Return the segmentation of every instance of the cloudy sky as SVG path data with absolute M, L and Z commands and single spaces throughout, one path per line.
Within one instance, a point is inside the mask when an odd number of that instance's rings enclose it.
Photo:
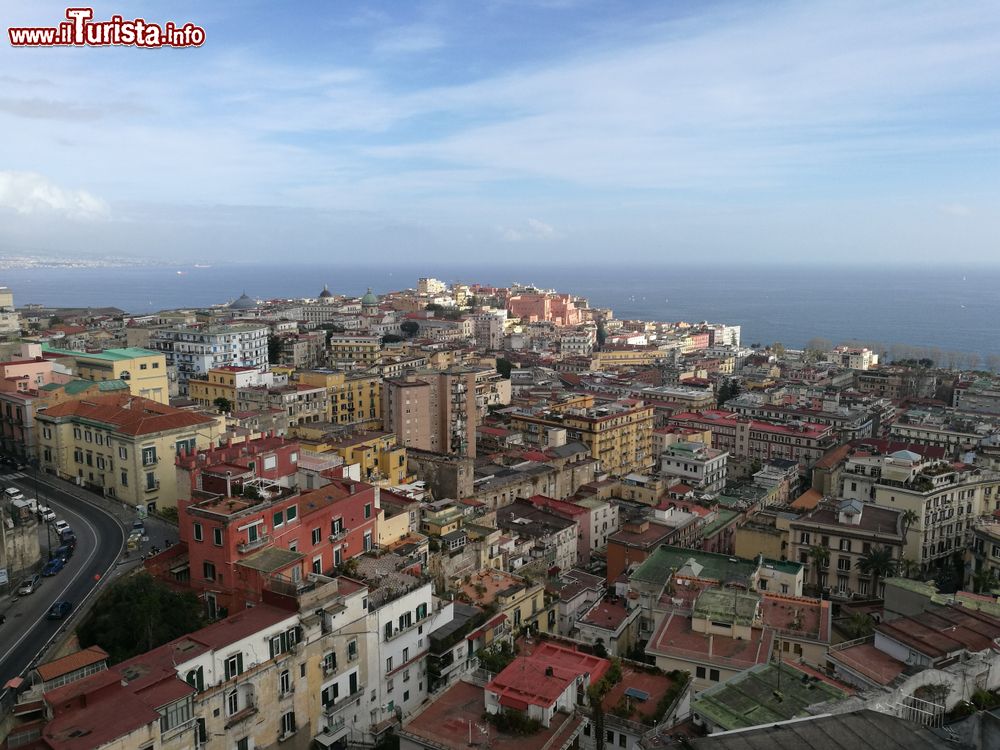
M 208 40 L 198 49 L 13 49 L 4 38 L 0 54 L 0 255 L 31 253 L 322 260 L 347 263 L 450 258 L 558 262 L 809 261 L 1000 261 L 1000 13 L 995 2 L 712 2 L 698 1 L 496 0 L 417 2 L 127 2 L 95 4 L 95 13 L 202 25 Z M 65 3 L 0 1 L 2 26 L 53 25 L 64 19 Z

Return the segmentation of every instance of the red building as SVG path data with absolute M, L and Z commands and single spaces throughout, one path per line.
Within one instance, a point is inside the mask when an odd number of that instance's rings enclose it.
M 267 580 L 278 579 L 293 583 L 305 580 L 310 572 L 323 573 L 373 548 L 377 541 L 377 522 L 380 504 L 379 488 L 342 478 L 324 477 L 329 484 L 301 494 L 295 485 L 298 444 L 275 438 L 265 438 L 242 445 L 232 445 L 178 458 L 178 468 L 192 480 L 191 498 L 178 500 L 180 543 L 152 559 L 146 567 L 157 576 L 195 591 L 205 599 L 210 615 L 233 613 L 261 602 Z

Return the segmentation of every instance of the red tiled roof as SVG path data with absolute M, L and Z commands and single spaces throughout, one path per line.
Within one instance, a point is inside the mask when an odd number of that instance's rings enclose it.
M 46 682 L 107 659 L 109 654 L 101 648 L 95 645 L 68 655 L 64 657 L 39 665 L 37 670 L 42 680 Z
M 55 419 L 67 417 L 78 417 L 110 425 L 117 432 L 128 435 L 143 435 L 213 423 L 211 418 L 126 393 L 73 400 L 49 408 L 40 416 L 46 419 Z
M 544 707 L 551 707 L 563 692 L 576 681 L 577 676 L 589 674 L 591 683 L 597 683 L 611 665 L 608 660 L 578 651 L 547 640 L 536 647 L 531 654 L 518 657 L 486 686 L 486 690 L 496 694 L 500 700 L 515 700 Z

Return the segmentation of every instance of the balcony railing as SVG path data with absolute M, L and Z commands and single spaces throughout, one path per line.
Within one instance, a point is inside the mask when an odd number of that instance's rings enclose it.
M 359 685 L 355 691 L 344 696 L 329 704 L 324 707 L 324 713 L 327 718 L 332 720 L 336 714 L 342 710 L 346 706 L 351 704 L 363 695 L 364 691 L 364 685 Z
M 258 549 L 270 543 L 271 539 L 270 535 L 266 534 L 261 534 L 257 539 L 250 541 L 242 542 L 237 545 L 238 552 L 245 553 Z

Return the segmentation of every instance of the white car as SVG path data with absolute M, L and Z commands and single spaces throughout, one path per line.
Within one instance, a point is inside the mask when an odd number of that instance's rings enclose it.
M 52 522 L 56 520 L 56 514 L 49 508 L 45 507 L 44 510 L 40 506 L 39 511 L 40 518 L 44 522 Z
M 64 520 L 61 519 L 54 522 L 54 526 L 57 532 L 61 534 L 63 532 L 70 529 L 69 524 Z

